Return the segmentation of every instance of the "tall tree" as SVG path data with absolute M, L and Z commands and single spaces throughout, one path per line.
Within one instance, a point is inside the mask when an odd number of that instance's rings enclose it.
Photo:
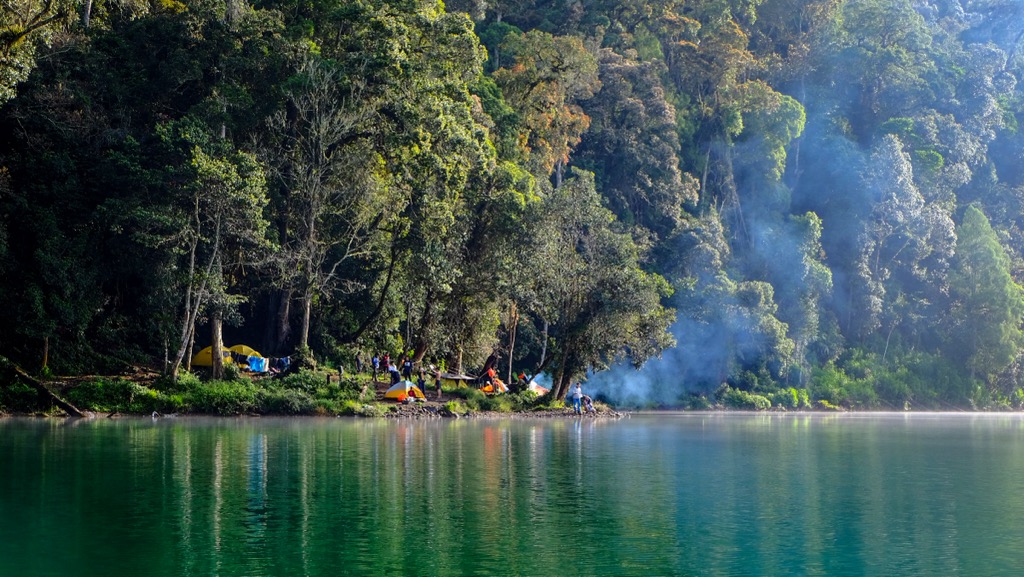
M 264 155 L 286 195 L 289 220 L 278 265 L 279 281 L 285 287 L 294 286 L 298 290 L 302 304 L 298 343 L 300 347 L 308 347 L 314 300 L 325 296 L 332 290 L 346 290 L 345 279 L 339 276 L 348 260 L 369 258 L 381 245 L 380 232 L 391 225 L 396 199 L 389 197 L 382 162 L 362 135 L 376 113 L 354 94 L 360 88 L 346 84 L 343 71 L 316 55 L 302 55 L 293 78 L 286 88 L 287 110 L 280 110 L 269 119 L 269 139 L 263 144 Z
M 571 153 L 589 126 L 590 120 L 579 104 L 592 97 L 600 88 L 596 56 L 587 49 L 579 38 L 555 36 L 537 31 L 531 31 L 521 35 L 509 34 L 504 44 L 505 53 L 514 55 L 514 63 L 495 71 L 493 77 L 503 92 L 506 102 L 518 113 L 524 130 L 525 146 L 529 153 L 528 164 L 532 172 L 539 177 L 555 176 L 555 187 L 559 185 Z
M 614 216 L 600 204 L 592 174 L 577 170 L 564 186 L 552 192 L 543 205 L 544 216 L 538 221 L 531 252 L 544 263 L 549 274 L 537 275 L 539 302 L 537 318 L 553 324 L 555 344 L 555 375 L 553 392 L 556 398 L 563 398 L 572 380 L 579 378 L 589 369 L 600 370 L 625 357 L 638 366 L 674 343 L 667 330 L 674 313 L 660 302 L 672 293 L 668 284 L 660 275 L 644 272 L 640 266 L 641 252 L 628 233 L 616 232 Z
M 590 128 L 579 149 L 579 161 L 596 173 L 600 190 L 622 222 L 641 226 L 665 242 L 677 232 L 684 218 L 684 204 L 695 205 L 697 201 L 697 183 L 689 174 L 681 172 L 675 107 L 666 100 L 666 95 L 658 76 L 658 68 L 654 63 L 638 61 L 635 55 L 623 56 L 609 49 L 602 49 L 599 54 L 601 91 L 583 105 L 592 120 Z
M 201 314 L 207 314 L 211 321 L 214 361 L 214 376 L 219 378 L 221 369 L 220 324 L 243 299 L 231 290 L 238 267 L 258 261 L 265 244 L 267 222 L 262 213 L 267 203 L 263 170 L 252 155 L 235 150 L 226 142 L 214 136 L 210 128 L 192 118 L 161 126 L 161 135 L 172 159 L 178 159 L 168 170 L 166 181 L 170 183 L 166 218 L 175 219 L 180 229 L 169 241 L 177 243 L 181 254 L 180 301 L 181 328 L 169 374 L 175 377 L 194 339 L 194 331 Z
M 957 230 L 956 258 L 951 276 L 951 289 L 954 303 L 953 316 L 954 324 L 950 333 L 949 350 L 966 364 L 972 376 L 988 381 L 1010 363 L 1024 345 L 1022 326 L 1024 319 L 1024 290 L 1011 278 L 1008 258 L 986 216 L 975 206 L 968 206 Z

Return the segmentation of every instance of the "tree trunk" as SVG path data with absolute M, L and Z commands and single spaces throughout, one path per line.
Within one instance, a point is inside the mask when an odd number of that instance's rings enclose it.
M 341 342 L 352 342 L 358 339 L 379 316 L 384 306 L 387 296 L 389 292 L 397 259 L 397 248 L 393 244 L 391 253 L 391 257 L 386 278 L 376 305 L 373 311 L 365 318 L 363 322 L 357 330 L 341 338 Z
M 265 316 L 266 320 L 264 327 L 264 333 L 260 345 L 262 351 L 266 354 L 277 354 L 278 352 L 275 346 L 278 327 L 277 311 L 280 303 L 280 290 L 274 290 L 269 293 L 266 304 Z
M 48 369 L 49 345 L 49 336 L 44 337 L 43 347 L 42 370 Z
M 197 288 L 192 280 L 196 272 L 196 257 L 199 241 L 200 219 L 199 196 L 194 197 L 193 217 L 196 233 L 191 241 L 188 272 L 189 281 L 185 288 L 184 315 L 182 322 L 181 338 L 178 345 L 178 350 L 170 370 L 172 381 L 176 381 L 178 372 L 186 352 L 189 353 L 189 368 L 190 370 L 191 351 L 194 340 L 195 323 L 202 305 L 202 298 L 206 290 L 206 282 L 209 277 L 219 245 L 219 227 L 215 233 L 214 256 L 207 265 L 206 274 Z
M 303 310 L 300 330 L 299 343 L 299 347 L 304 349 L 308 347 L 308 341 L 310 329 L 313 292 L 312 288 L 307 288 L 306 292 L 303 296 Z
M 190 334 L 186 350 L 186 358 L 185 362 L 186 370 L 190 372 L 192 371 L 191 361 L 195 353 L 195 330 L 193 326 Z
M 573 366 L 575 362 L 571 353 L 569 350 L 565 350 L 561 356 L 556 374 L 557 380 L 553 385 L 554 400 L 564 400 L 574 376 Z
M 276 341 L 274 349 L 280 352 L 284 352 L 291 337 L 292 331 L 290 306 L 292 302 L 292 289 L 287 289 L 281 294 L 277 317 L 278 321 Z
M 565 387 L 563 386 L 563 382 L 565 375 L 564 366 L 559 366 L 553 376 L 552 386 L 551 390 L 553 399 L 558 400 L 564 400 L 565 392 Z
M 415 340 L 412 359 L 414 363 L 420 363 L 429 347 L 429 344 L 427 336 L 430 332 L 431 326 L 433 322 L 433 310 L 434 294 L 432 289 L 428 289 L 425 298 L 425 302 L 423 314 L 420 323 L 419 333 Z
M 89 416 L 89 413 L 81 411 L 68 402 L 62 399 L 47 387 L 44 383 L 33 377 L 16 365 L 5 358 L 0 357 L 0 365 L 5 365 L 16 377 L 27 383 L 38 391 L 39 394 L 50 400 L 57 406 L 66 412 L 69 416 L 80 417 L 84 417 Z
M 92 0 L 87 0 L 83 3 L 82 18 L 82 24 L 84 29 L 88 31 L 90 24 L 91 16 Z
M 223 321 L 222 312 L 218 310 L 211 316 L 211 345 L 212 367 L 212 379 L 222 379 L 224 375 L 222 325 Z
M 508 374 L 507 383 L 512 383 L 514 354 L 516 335 L 519 317 L 517 309 L 516 302 L 511 302 L 510 309 L 509 321 L 510 326 L 509 330 L 510 334 L 508 368 Z
M 540 366 L 546 366 L 547 362 L 546 353 L 548 338 L 549 324 L 546 319 L 544 322 L 543 334 L 542 347 L 540 362 Z
M 291 333 L 290 310 L 292 289 L 281 289 L 273 292 L 267 302 L 267 322 L 263 342 L 263 350 L 268 354 L 278 355 L 284 352 Z

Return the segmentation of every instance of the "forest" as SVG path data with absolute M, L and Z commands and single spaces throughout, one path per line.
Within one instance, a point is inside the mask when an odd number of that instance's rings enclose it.
M 1024 100 L 1018 80 L 1024 72 L 1024 0 L 92 0 L 6 0 L 0 4 L 0 300 L 9 306 L 0 355 L 39 375 L 109 373 L 143 363 L 177 379 L 197 349 L 245 343 L 269 355 L 299 354 L 341 367 L 384 350 L 456 372 L 476 373 L 490 359 L 503 378 L 521 370 L 548 378 L 558 399 L 576 379 L 611 403 L 645 406 L 988 410 L 1024 408 Z

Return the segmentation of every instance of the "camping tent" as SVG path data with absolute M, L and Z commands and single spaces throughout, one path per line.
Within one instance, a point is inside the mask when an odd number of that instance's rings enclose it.
M 231 362 L 233 352 L 246 358 L 251 357 L 255 357 L 264 358 L 257 351 L 246 345 L 239 344 L 222 349 L 222 354 L 224 358 L 225 362 Z M 199 351 L 192 359 L 191 366 L 197 366 L 208 367 L 212 366 L 212 347 L 209 346 Z M 240 360 L 236 363 L 243 368 L 251 368 L 248 362 L 244 362 Z
M 213 365 L 212 358 L 212 347 L 209 346 L 202 349 L 194 355 L 191 361 L 191 365 L 194 366 L 210 367 Z M 222 354 L 225 362 L 230 362 L 231 358 L 231 352 L 227 349 L 222 349 Z
M 543 395 L 548 393 L 549 389 L 539 385 L 536 381 L 531 380 L 527 388 L 530 391 L 534 391 L 538 395 Z
M 264 357 L 260 353 L 248 346 L 243 344 L 240 344 L 232 346 L 227 349 L 232 352 L 238 353 L 247 357 L 249 356 Z
M 269 361 L 258 352 L 247 345 L 241 344 L 232 346 L 228 350 L 235 354 L 236 362 L 243 368 L 258 373 L 267 372 L 269 369 Z
M 477 379 L 471 376 L 454 374 L 452 373 L 441 373 L 441 381 L 443 386 L 450 388 L 463 387 L 468 386 Z
M 412 397 L 426 400 L 423 392 L 414 384 L 407 380 L 403 380 L 389 388 L 385 393 L 384 399 L 394 399 L 400 402 L 405 401 L 408 397 Z
M 503 393 L 508 392 L 508 388 L 500 379 L 494 378 L 493 381 L 493 385 L 489 384 L 484 386 L 479 389 L 486 394 L 496 393 L 494 392 Z

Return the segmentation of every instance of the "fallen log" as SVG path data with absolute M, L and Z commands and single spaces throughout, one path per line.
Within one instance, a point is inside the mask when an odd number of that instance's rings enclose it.
M 49 399 L 70 416 L 79 417 L 87 417 L 92 415 L 90 413 L 81 411 L 49 389 L 49 387 L 43 382 L 30 375 L 18 366 L 4 357 L 0 357 L 0 364 L 12 372 L 19 379 L 33 387 L 43 396 Z

